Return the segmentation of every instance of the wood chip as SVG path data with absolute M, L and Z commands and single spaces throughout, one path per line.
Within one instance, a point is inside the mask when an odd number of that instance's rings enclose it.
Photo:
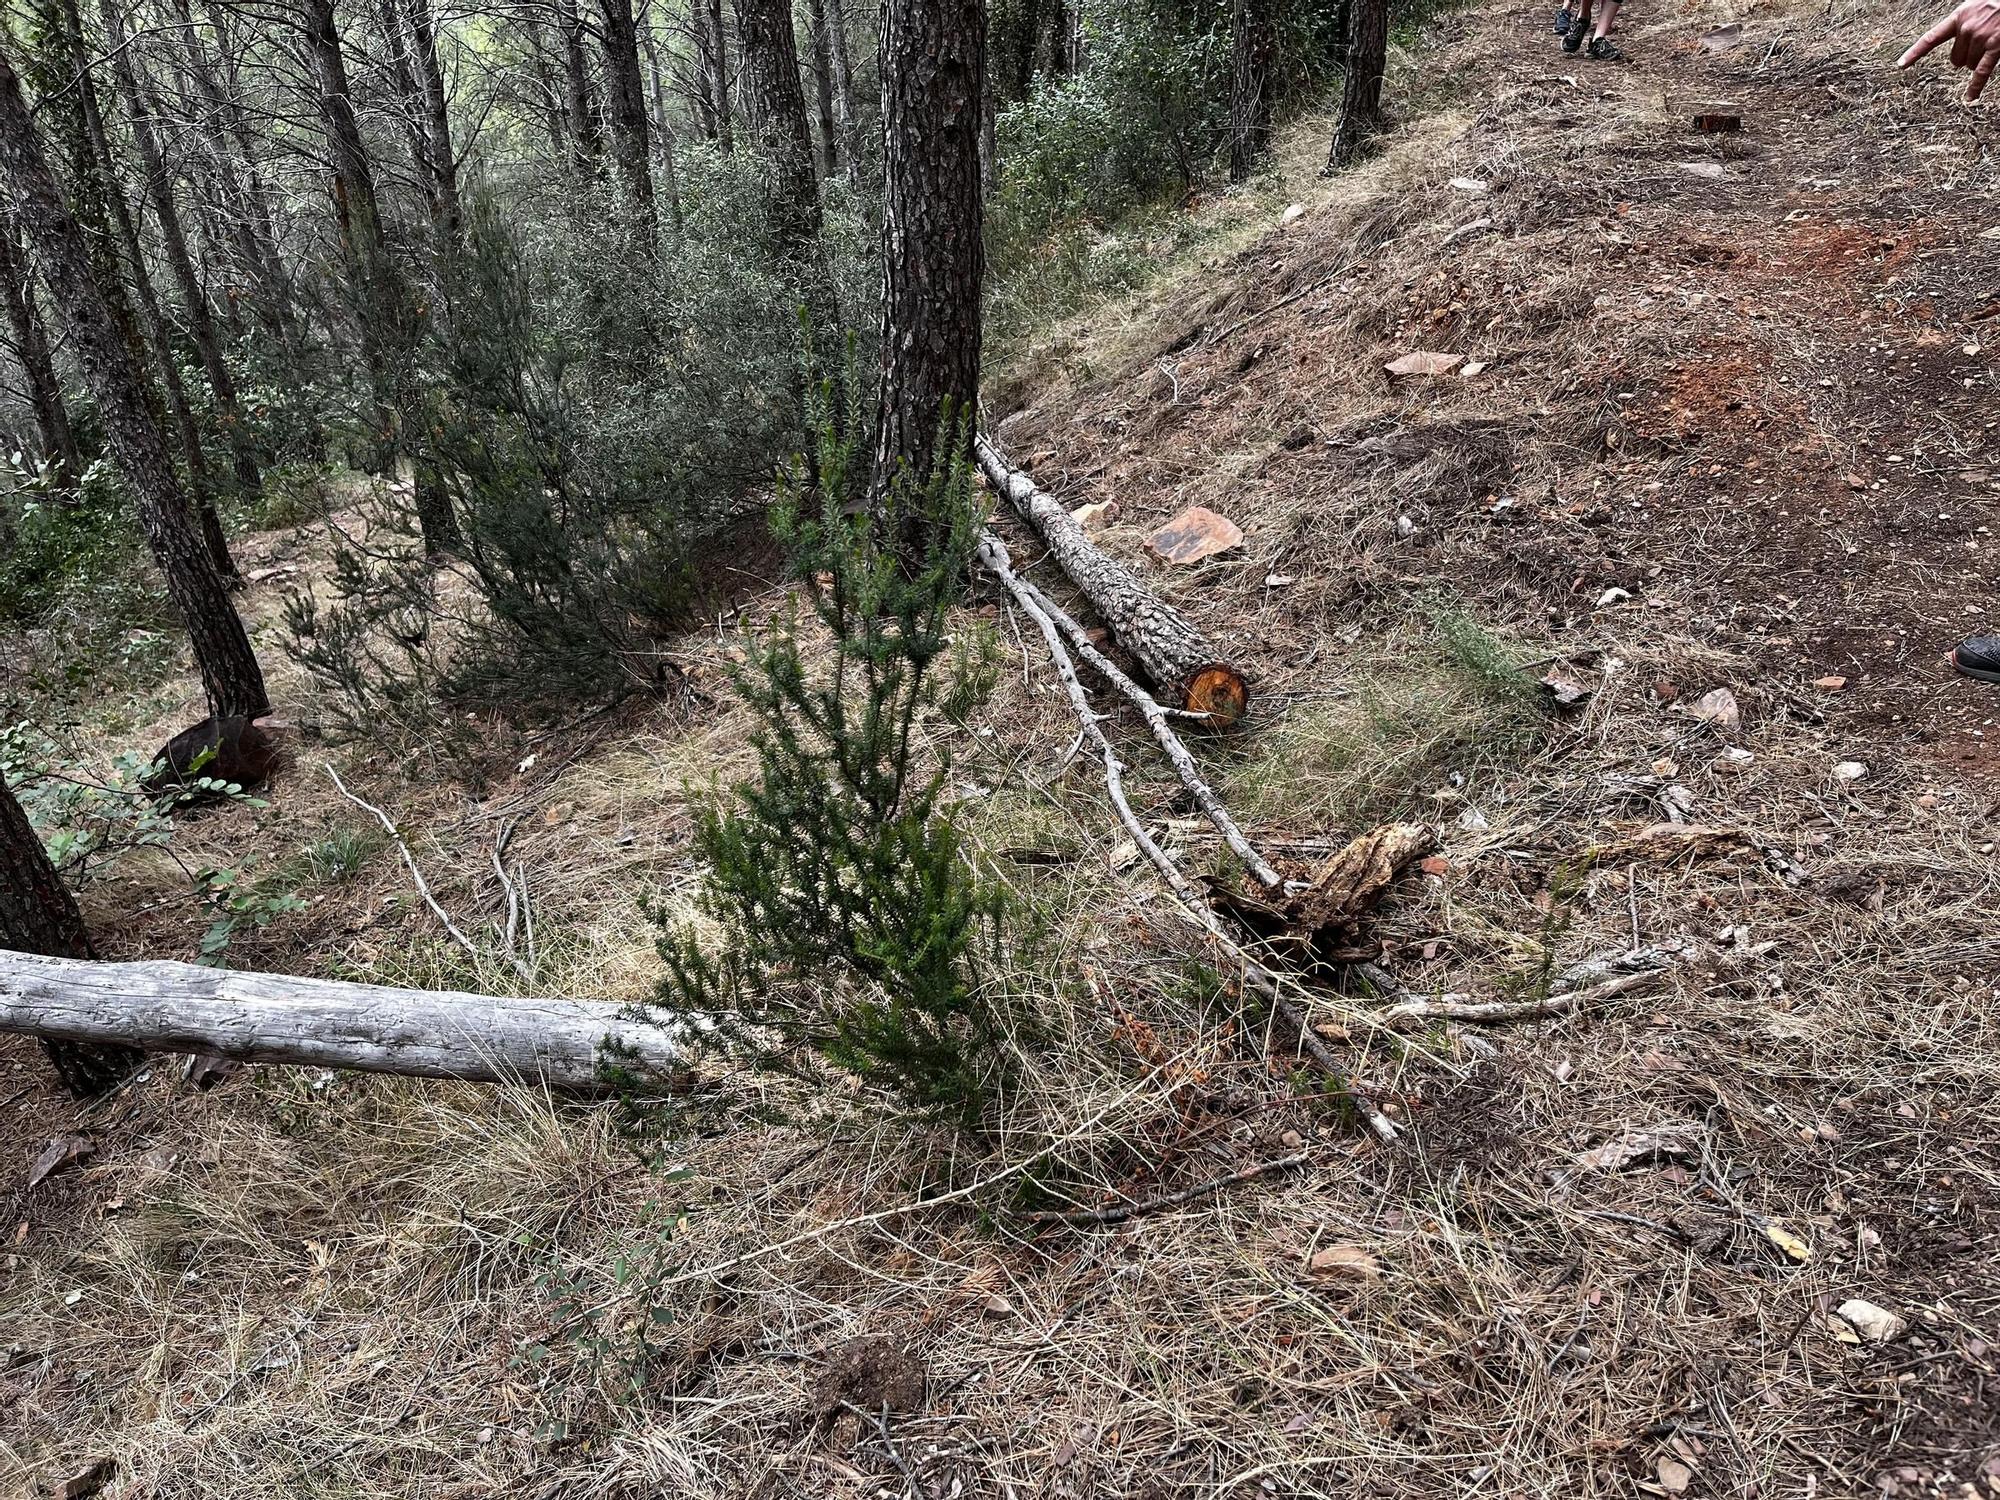
M 1163 561 L 1177 565 L 1189 565 L 1239 546 L 1243 540 L 1243 532 L 1233 521 L 1205 507 L 1193 506 L 1178 514 L 1148 540 L 1147 547 Z

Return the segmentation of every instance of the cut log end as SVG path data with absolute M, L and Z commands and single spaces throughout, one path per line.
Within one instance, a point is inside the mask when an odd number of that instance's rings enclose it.
M 1204 716 L 1207 726 L 1219 730 L 1233 728 L 1248 710 L 1250 695 L 1248 685 L 1240 673 L 1227 665 L 1211 664 L 1197 669 L 1186 678 L 1183 687 L 1183 706 L 1187 712 Z

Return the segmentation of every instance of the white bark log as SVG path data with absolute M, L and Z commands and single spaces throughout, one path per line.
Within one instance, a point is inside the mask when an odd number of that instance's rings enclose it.
M 656 1081 L 686 1065 L 689 1025 L 652 1024 L 632 1018 L 608 1003 L 556 998 L 513 998 L 406 989 L 208 968 L 166 961 L 116 963 L 53 958 L 0 950 L 0 1030 L 56 1039 L 120 1044 L 160 1051 L 209 1051 L 237 1059 L 487 1082 L 525 1080 L 564 1090 L 605 1090 L 607 1064 Z M 630 1055 L 608 1055 L 606 1041 Z

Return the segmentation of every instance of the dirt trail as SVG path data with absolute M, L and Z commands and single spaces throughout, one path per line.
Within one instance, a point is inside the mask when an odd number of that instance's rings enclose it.
M 1687 137 L 1631 170 L 1606 174 L 1621 200 L 1595 224 L 1597 284 L 1615 316 L 1674 325 L 1676 365 L 1637 364 L 1615 396 L 1633 452 L 1667 455 L 1679 470 L 1670 502 L 1617 476 L 1597 496 L 1618 525 L 1649 535 L 1651 555 L 1696 620 L 1745 626 L 1763 666 L 1802 687 L 1823 676 L 1847 677 L 1850 715 L 1878 739 L 1922 745 L 1967 770 L 2000 763 L 1999 698 L 1950 674 L 1942 655 L 1967 630 L 2000 626 L 1989 443 L 1996 411 L 1992 370 L 1999 353 L 2000 240 L 1989 238 L 1990 181 L 1979 114 L 1938 111 L 1935 85 L 1914 88 L 1854 63 L 1785 63 L 1761 37 L 1713 53 L 1697 39 L 1642 30 L 1632 47 L 1640 61 L 1607 80 L 1605 65 L 1568 65 L 1584 88 L 1660 88 L 1668 125 L 1686 129 L 1705 100 L 1728 100 L 1744 117 L 1741 137 Z M 1524 70 L 1551 60 L 1525 27 L 1519 63 Z

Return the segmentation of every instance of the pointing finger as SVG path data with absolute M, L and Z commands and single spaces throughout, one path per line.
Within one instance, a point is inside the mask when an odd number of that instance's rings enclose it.
M 1907 68 L 1926 55 L 1947 38 L 1954 34 L 1958 17 L 1953 13 L 1942 18 L 1920 37 L 1899 59 L 1898 67 Z

